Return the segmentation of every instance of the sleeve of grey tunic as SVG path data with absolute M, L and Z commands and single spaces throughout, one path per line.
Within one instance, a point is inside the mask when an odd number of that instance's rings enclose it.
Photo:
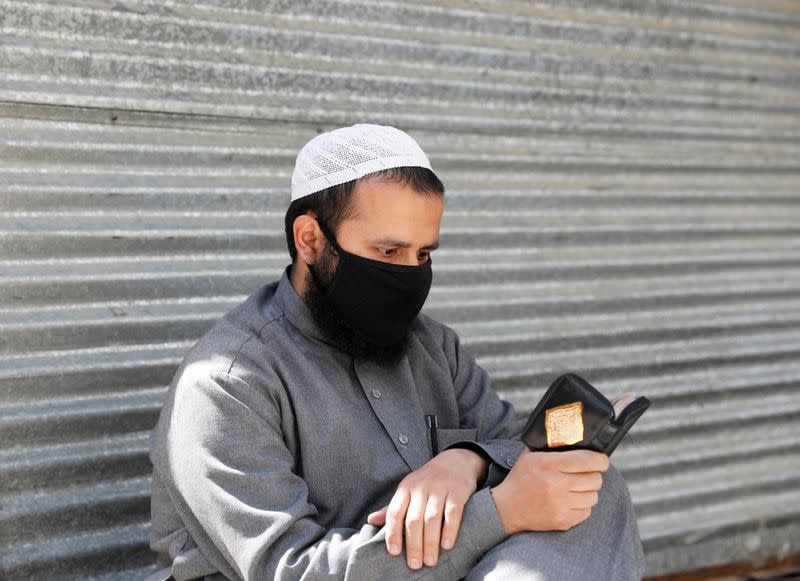
M 451 367 L 462 424 L 477 428 L 477 441 L 465 440 L 453 443 L 446 448 L 457 447 L 471 449 L 490 460 L 486 478 L 479 488 L 496 486 L 504 479 L 518 457 L 525 450 L 525 444 L 520 440 L 526 419 L 517 418 L 513 406 L 500 398 L 492 388 L 489 375 L 475 360 L 473 356 L 461 345 L 458 335 L 449 327 L 442 325 L 445 332 L 444 349 Z
M 323 528 L 315 519 L 316 509 L 308 500 L 308 490 L 302 477 L 294 472 L 294 461 L 282 438 L 279 403 L 264 394 L 276 393 L 267 386 L 253 386 L 241 378 L 212 364 L 186 371 L 178 382 L 168 427 L 166 458 L 155 458 L 156 468 L 168 471 L 163 480 L 178 513 L 205 557 L 228 578 L 255 580 L 335 579 L 360 580 L 377 578 L 402 579 L 450 580 L 465 577 L 487 550 L 507 538 L 487 487 L 475 493 L 466 504 L 456 547 L 442 553 L 437 567 L 412 570 L 406 565 L 404 554 L 395 558 L 386 551 L 384 529 L 365 524 L 360 528 Z M 471 416 L 489 413 L 492 425 L 484 426 L 488 434 L 502 436 L 506 433 L 494 429 L 503 418 L 503 411 L 494 400 L 480 391 L 485 384 L 470 378 L 480 371 L 461 368 L 465 411 Z M 489 453 L 507 449 L 503 445 L 488 443 Z

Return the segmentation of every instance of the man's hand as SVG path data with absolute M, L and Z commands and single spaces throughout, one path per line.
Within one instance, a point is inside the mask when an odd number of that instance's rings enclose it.
M 386 542 L 389 553 L 397 557 L 401 552 L 405 533 L 407 563 L 410 568 L 419 569 L 423 563 L 433 567 L 438 561 L 440 541 L 442 548 L 449 549 L 454 546 L 466 502 L 476 490 L 478 481 L 485 479 L 488 462 L 485 458 L 470 450 L 456 448 L 443 451 L 420 468 L 407 475 L 400 483 L 389 505 L 368 516 L 368 523 L 377 526 L 386 525 Z
M 602 473 L 609 468 L 609 458 L 600 452 L 585 450 L 574 450 L 559 452 L 534 452 L 525 449 L 503 482 L 491 490 L 501 521 L 508 535 L 523 531 L 534 531 L 567 530 L 588 518 L 592 508 L 598 501 L 598 491 L 603 484 Z

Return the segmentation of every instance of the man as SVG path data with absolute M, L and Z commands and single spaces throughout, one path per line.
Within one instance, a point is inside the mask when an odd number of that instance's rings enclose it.
M 286 216 L 286 235 L 292 262 L 279 281 L 266 284 L 219 320 L 190 350 L 175 375 L 151 441 L 153 474 L 151 546 L 163 567 L 160 578 L 253 579 L 442 579 L 639 580 L 644 570 L 642 548 L 627 486 L 605 455 L 585 450 L 543 453 L 527 451 L 519 438 L 522 426 L 510 404 L 499 399 L 484 371 L 461 345 L 455 331 L 420 312 L 432 281 L 432 253 L 438 246 L 445 191 L 420 146 L 408 134 L 389 126 L 359 124 L 318 135 L 300 150 L 292 180 L 292 202 Z

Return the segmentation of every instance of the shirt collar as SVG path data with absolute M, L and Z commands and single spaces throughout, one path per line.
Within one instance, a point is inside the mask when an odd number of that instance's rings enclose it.
M 330 341 L 324 335 L 316 323 L 307 305 L 294 288 L 289 278 L 289 272 L 292 265 L 288 265 L 285 269 L 279 281 L 274 297 L 275 302 L 278 307 L 290 322 L 294 326 L 307 336 L 324 342 L 330 344 Z

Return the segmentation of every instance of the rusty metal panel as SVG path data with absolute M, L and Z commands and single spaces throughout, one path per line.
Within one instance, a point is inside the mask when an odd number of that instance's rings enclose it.
M 361 121 L 398 125 L 419 140 L 447 188 L 447 208 L 427 312 L 456 328 L 505 397 L 526 414 L 559 372 L 576 370 L 612 397 L 624 391 L 646 394 L 654 405 L 613 456 L 631 486 L 651 575 L 800 550 L 800 118 L 800 9 L 781 0 L 693 2 L 352 1 L 192 2 L 0 1 L 0 578 L 137 579 L 151 569 L 147 440 L 169 381 L 184 353 L 214 321 L 288 264 L 282 228 L 294 158 L 301 145 L 320 131 Z

